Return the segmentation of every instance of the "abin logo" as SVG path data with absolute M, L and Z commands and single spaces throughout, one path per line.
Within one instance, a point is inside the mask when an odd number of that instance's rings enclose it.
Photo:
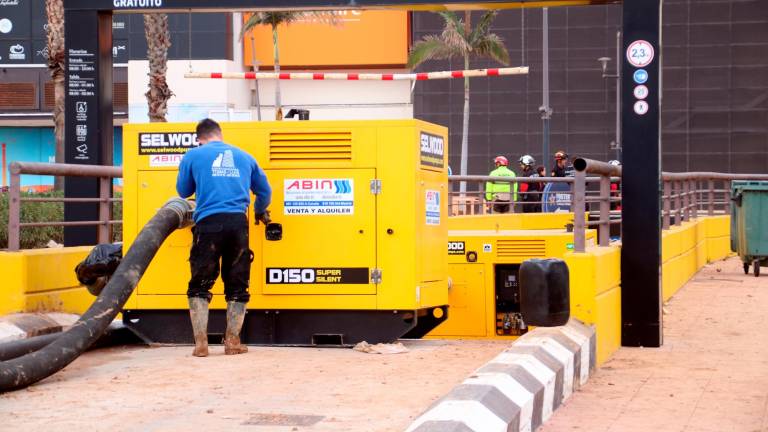
M 287 187 L 286 190 L 315 191 L 326 191 L 340 193 L 340 189 L 345 186 L 341 186 L 340 183 L 345 183 L 347 188 L 349 188 L 348 192 L 352 191 L 347 180 L 337 180 L 323 179 L 324 180 L 311 179 L 297 180 L 292 181 Z
M 309 215 L 351 215 L 354 211 L 354 179 L 311 179 L 284 179 L 284 207 L 286 215 L 296 215 L 300 214 Z
M 334 184 L 336 193 L 350 193 L 352 192 L 352 188 L 348 180 L 334 180 Z
M 232 150 L 227 150 L 219 154 L 212 164 L 212 177 L 240 177 L 240 172 L 235 166 Z

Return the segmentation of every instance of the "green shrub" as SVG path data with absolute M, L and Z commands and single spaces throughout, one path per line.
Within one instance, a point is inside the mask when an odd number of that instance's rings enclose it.
M 20 222 L 59 222 L 64 220 L 64 203 L 54 202 L 22 202 L 20 216 Z M 50 226 L 44 227 L 22 228 L 20 232 L 20 248 L 25 249 L 44 248 L 51 239 L 59 244 L 63 243 L 63 226 Z M 8 203 L 9 195 L 6 191 L 0 194 L 0 249 L 8 248 Z M 47 193 L 22 193 L 22 197 L 32 198 L 51 197 L 63 197 L 62 192 L 49 192 Z M 114 224 L 113 229 L 113 241 L 122 241 L 122 228 L 121 224 Z M 122 219 L 122 202 L 116 202 L 113 206 L 113 219 Z M 115 197 L 120 197 L 122 193 L 116 193 Z

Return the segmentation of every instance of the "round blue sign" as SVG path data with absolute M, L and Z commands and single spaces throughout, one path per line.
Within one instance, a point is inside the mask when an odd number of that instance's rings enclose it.
M 542 211 L 546 213 L 549 212 L 567 212 L 571 211 L 571 186 L 567 183 L 548 183 L 543 190 L 542 201 Z
M 646 70 L 642 69 L 639 69 L 634 72 L 633 77 L 634 81 L 638 84 L 643 84 L 647 82 L 648 78 L 648 74 Z

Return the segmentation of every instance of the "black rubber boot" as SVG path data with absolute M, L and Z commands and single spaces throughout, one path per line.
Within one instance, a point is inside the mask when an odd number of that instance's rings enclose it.
M 209 309 L 209 305 L 207 299 L 196 297 L 189 297 L 189 303 L 190 315 L 195 343 L 195 347 L 193 351 L 193 356 L 200 357 L 208 356 L 209 352 L 208 347 L 208 341 L 207 330 Z
M 246 310 L 246 303 L 236 302 L 232 301 L 227 303 L 227 311 L 226 318 L 227 326 L 224 341 L 225 355 L 232 355 L 246 353 L 248 350 L 247 346 L 242 344 L 240 340 L 240 335 Z

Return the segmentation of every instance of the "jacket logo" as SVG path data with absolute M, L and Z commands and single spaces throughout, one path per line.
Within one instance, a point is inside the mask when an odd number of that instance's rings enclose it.
M 212 177 L 240 177 L 240 172 L 235 166 L 232 150 L 226 150 L 223 152 L 218 154 L 218 155 L 212 164 Z

